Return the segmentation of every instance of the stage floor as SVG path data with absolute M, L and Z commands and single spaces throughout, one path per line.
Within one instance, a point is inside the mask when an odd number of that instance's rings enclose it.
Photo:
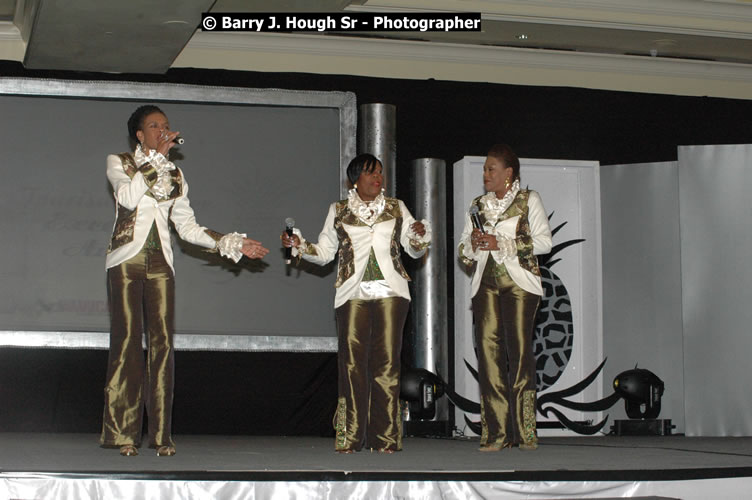
M 0 475 L 7 477 L 28 474 L 50 474 L 60 477 L 116 477 L 134 479 L 174 479 L 220 481 L 415 481 L 661 481 L 747 477 L 752 477 L 752 438 L 692 438 L 680 436 L 618 437 L 542 437 L 537 451 L 512 449 L 494 453 L 479 453 L 477 439 L 405 438 L 402 452 L 388 455 L 367 451 L 342 456 L 333 451 L 333 440 L 328 438 L 188 435 L 176 435 L 177 453 L 174 457 L 156 457 L 154 450 L 142 448 L 137 457 L 121 457 L 116 449 L 105 449 L 98 446 L 98 435 L 83 434 L 0 433 Z

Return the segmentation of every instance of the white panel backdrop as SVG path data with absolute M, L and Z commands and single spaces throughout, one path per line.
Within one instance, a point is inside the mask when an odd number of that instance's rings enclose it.
M 684 387 L 682 335 L 682 288 L 680 251 L 678 162 L 600 166 L 603 250 L 603 298 L 604 354 L 608 359 L 604 372 L 604 392 L 611 393 L 614 376 L 637 365 L 653 372 L 665 382 L 660 419 L 672 419 L 676 434 L 684 431 Z M 620 401 L 608 413 L 612 419 L 627 419 L 624 403 Z
M 539 191 L 548 214 L 554 213 L 550 220 L 552 229 L 562 223 L 567 223 L 554 237 L 554 245 L 573 239 L 583 238 L 587 241 L 566 248 L 555 257 L 562 260 L 553 265 L 551 271 L 559 277 L 565 286 L 571 301 L 574 331 L 571 355 L 558 380 L 548 391 L 555 391 L 567 388 L 579 382 L 593 371 L 602 360 L 601 248 L 599 163 L 591 161 L 521 159 L 521 174 L 522 186 Z M 455 391 L 474 402 L 479 400 L 477 383 L 465 365 L 465 360 L 477 368 L 472 336 L 472 314 L 470 308 L 470 279 L 459 261 L 455 260 L 454 308 L 455 312 Z M 454 164 L 454 242 L 455 252 L 464 223 L 464 218 L 472 199 L 483 193 L 482 174 L 483 157 L 466 157 Z M 603 397 L 600 377 L 581 393 L 568 399 L 581 402 L 595 401 Z M 570 419 L 599 421 L 603 416 L 599 413 L 585 413 L 558 408 Z M 457 410 L 456 425 L 466 434 L 471 433 L 464 423 L 464 412 Z M 560 432 L 540 430 L 541 435 Z M 471 420 L 478 421 L 478 415 L 467 415 Z M 552 419 L 544 419 L 539 414 L 539 421 Z
M 679 148 L 679 180 L 684 339 L 684 363 L 686 422 L 686 434 L 693 436 L 752 436 L 752 399 L 750 395 L 750 354 L 752 350 L 752 301 L 750 253 L 752 246 L 752 145 L 722 145 L 718 146 L 688 146 Z

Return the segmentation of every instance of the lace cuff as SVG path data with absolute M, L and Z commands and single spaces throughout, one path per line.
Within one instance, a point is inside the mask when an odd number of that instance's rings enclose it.
M 422 250 L 430 246 L 432 238 L 431 224 L 427 220 L 423 219 L 420 222 L 422 223 L 425 229 L 425 233 L 423 236 L 419 236 L 413 229 L 411 224 L 407 231 L 407 236 L 410 241 L 410 245 L 416 250 Z
M 175 165 L 165 156 L 155 150 L 151 150 L 148 156 L 144 153 L 140 145 L 138 145 L 134 156 L 135 161 L 141 164 L 140 170 L 148 163 L 151 177 L 146 177 L 150 191 L 157 200 L 167 200 L 174 188 L 170 171 L 177 169 Z M 154 173 L 156 173 L 156 180 L 153 180 Z M 144 172 L 145 177 L 148 174 Z
M 243 255 L 241 251 L 243 244 L 243 238 L 247 237 L 245 233 L 232 232 L 225 235 L 217 242 L 217 248 L 222 256 L 230 259 L 237 263 L 241 259 Z
M 308 243 L 303 237 L 301 231 L 297 228 L 293 228 L 293 234 L 298 236 L 300 242 L 297 247 L 293 246 L 291 253 L 292 257 L 299 258 L 305 253 L 308 245 Z
M 162 154 L 154 150 L 153 149 L 147 157 L 150 163 L 154 166 L 160 176 L 161 175 L 175 169 L 175 165 L 166 157 Z
M 473 251 L 471 242 L 469 239 L 466 243 L 464 242 L 459 245 L 459 255 L 462 262 L 469 266 L 473 264 L 474 262 L 479 260 L 480 254 L 480 250 Z

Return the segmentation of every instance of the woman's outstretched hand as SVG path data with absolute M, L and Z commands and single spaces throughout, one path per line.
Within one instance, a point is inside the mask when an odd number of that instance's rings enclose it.
M 243 238 L 243 245 L 241 251 L 246 257 L 253 259 L 260 259 L 270 252 L 268 249 L 262 246 L 261 242 L 248 238 Z

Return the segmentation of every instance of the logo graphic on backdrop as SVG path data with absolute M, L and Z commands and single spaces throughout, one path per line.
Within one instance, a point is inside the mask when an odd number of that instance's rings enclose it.
M 570 296 L 564 283 L 551 269 L 561 258 L 553 259 L 557 254 L 566 248 L 585 241 L 581 238 L 566 241 L 553 246 L 549 254 L 538 256 L 538 261 L 544 293 L 536 317 L 536 323 L 534 339 L 534 351 L 536 362 L 536 383 L 537 391 L 541 392 L 555 384 L 564 371 L 571 357 L 574 338 L 574 326 Z M 568 222 L 565 221 L 552 230 L 552 236 L 556 235 Z M 549 214 L 549 222 L 555 213 Z

